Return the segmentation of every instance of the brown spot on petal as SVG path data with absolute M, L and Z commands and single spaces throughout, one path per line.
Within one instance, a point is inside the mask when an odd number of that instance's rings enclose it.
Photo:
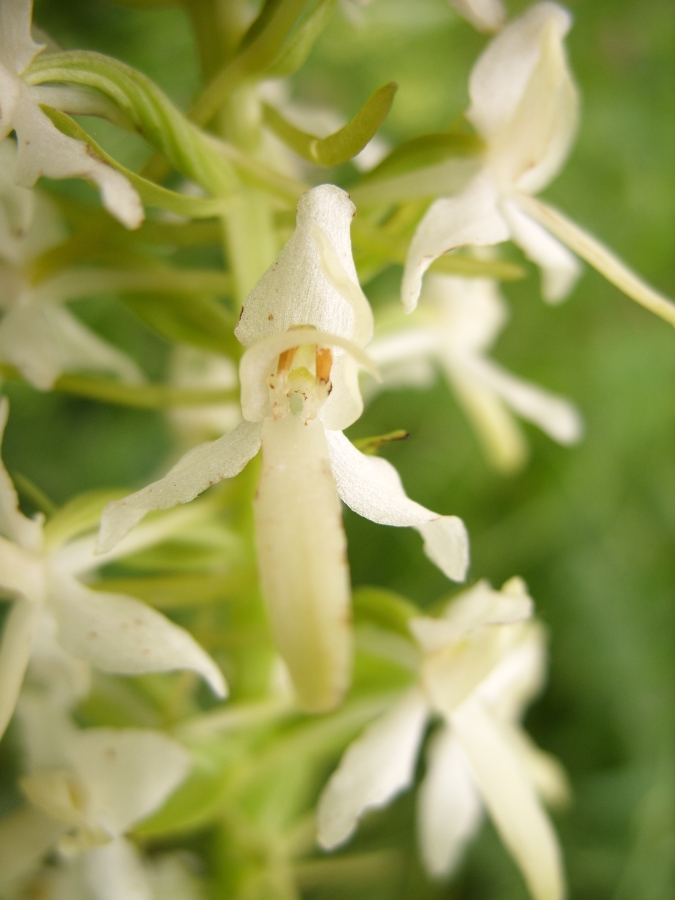
M 93 640 L 98 638 L 98 633 L 94 630 L 92 630 L 87 633 L 88 638 Z

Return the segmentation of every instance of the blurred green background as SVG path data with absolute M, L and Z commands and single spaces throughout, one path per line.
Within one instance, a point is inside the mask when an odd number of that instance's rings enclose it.
M 472 537 L 472 578 L 488 577 L 496 586 L 515 573 L 525 578 L 551 636 L 550 684 L 526 720 L 537 742 L 564 762 L 573 783 L 574 803 L 555 819 L 564 849 L 572 900 L 664 900 L 675 895 L 674 650 L 675 540 L 675 333 L 588 269 L 568 303 L 551 309 L 539 300 L 537 274 L 529 267 L 530 278 L 505 287 L 513 315 L 493 355 L 511 370 L 575 400 L 583 411 L 587 435 L 578 448 L 562 449 L 528 426 L 532 460 L 524 473 L 505 479 L 486 467 L 476 440 L 442 381 L 429 391 L 403 391 L 379 396 L 349 434 L 353 438 L 405 428 L 412 438 L 384 451 L 400 472 L 410 495 L 433 509 L 462 516 Z M 674 70 L 675 10 L 671 0 L 580 0 L 569 4 L 576 20 L 567 45 L 583 98 L 582 126 L 569 164 L 545 196 L 602 239 L 665 294 L 675 296 L 675 74 Z M 344 2 L 293 83 L 295 97 L 351 114 L 383 83 L 395 79 L 401 87 L 383 133 L 391 142 L 447 126 L 467 105 L 467 73 L 486 40 L 454 15 L 445 0 L 377 0 L 368 8 Z M 170 429 L 161 414 L 124 410 L 8 384 L 12 409 L 5 447 L 7 468 L 24 473 L 58 503 L 93 486 L 139 486 L 165 468 L 173 448 Z M 198 90 L 199 77 L 192 37 L 180 9 L 132 10 L 101 0 L 36 0 L 36 20 L 65 47 L 87 47 L 116 55 L 151 75 L 183 109 Z M 412 795 L 405 796 L 386 812 L 369 818 L 350 848 L 371 849 L 400 845 L 403 865 L 377 883 L 306 887 L 306 898 L 516 900 L 526 895 L 515 867 L 488 824 L 453 882 L 434 886 L 425 881 L 415 857 Z M 353 583 L 389 586 L 424 606 L 448 591 L 448 583 L 421 553 L 416 533 L 380 527 L 346 513 Z M 94 328 L 131 352 L 153 378 L 163 375 L 169 349 L 113 298 L 75 307 Z M 401 270 L 390 269 L 365 288 L 375 304 L 395 298 Z M 140 162 L 143 150 L 120 134 L 119 157 Z M 512 15 L 526 5 L 510 2 Z

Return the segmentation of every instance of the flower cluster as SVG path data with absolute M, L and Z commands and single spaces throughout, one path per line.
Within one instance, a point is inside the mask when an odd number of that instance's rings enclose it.
M 418 531 L 423 553 L 449 581 L 462 582 L 469 576 L 469 538 L 463 521 L 449 509 L 434 512 L 407 495 L 395 466 L 378 455 L 396 434 L 354 441 L 346 432 L 381 391 L 431 385 L 440 369 L 496 468 L 510 474 L 526 464 L 527 444 L 515 416 L 534 424 L 561 445 L 581 440 L 582 418 L 573 403 L 508 371 L 488 356 L 509 316 L 499 281 L 524 272 L 496 247 L 511 241 L 541 270 L 543 300 L 557 304 L 575 288 L 582 258 L 636 301 L 675 325 L 675 307 L 584 230 L 538 197 L 564 166 L 579 124 L 579 96 L 564 51 L 571 14 L 546 0 L 510 22 L 501 0 L 450 0 L 455 12 L 491 37 L 469 76 L 470 105 L 461 128 L 363 154 L 390 110 L 395 85 L 378 90 L 352 120 L 322 137 L 302 130 L 297 108 L 271 105 L 269 79 L 286 77 L 302 64 L 336 4 L 267 1 L 256 19 L 244 3 L 218 13 L 208 4 L 184 3 L 195 30 L 206 87 L 187 117 L 146 76 L 109 56 L 36 43 L 31 0 L 0 0 L 0 374 L 40 392 L 59 391 L 141 409 L 163 408 L 190 449 L 159 477 L 134 492 L 82 494 L 58 509 L 34 484 L 0 465 L 0 590 L 6 602 L 0 642 L 0 727 L 21 769 L 9 811 L 0 820 L 0 897 L 99 900 L 198 900 L 206 883 L 216 895 L 245 900 L 299 897 L 296 873 L 351 839 L 361 818 L 415 785 L 417 760 L 426 760 L 416 799 L 420 858 L 430 878 L 447 878 L 456 870 L 486 811 L 535 900 L 562 900 L 566 890 L 562 855 L 544 804 L 563 805 L 571 795 L 560 763 L 533 743 L 522 725 L 525 709 L 545 684 L 547 636 L 523 581 L 515 576 L 496 591 L 483 579 L 426 610 L 382 589 L 353 590 L 342 504 L 370 522 Z M 141 172 L 132 172 L 102 149 L 73 116 L 96 117 L 141 135 L 156 153 Z M 125 339 L 120 300 L 172 350 L 173 372 L 163 381 L 147 381 L 153 367 Z M 120 326 L 108 332 L 65 304 L 112 294 Z M 402 264 L 401 295 L 372 307 L 360 283 Z M 93 181 L 109 217 L 68 192 L 36 183 L 39 178 Z M 338 176 L 359 155 L 349 192 L 315 174 L 320 165 Z M 223 251 L 227 269 L 201 267 Z M 0 438 L 10 405 L 1 397 Z

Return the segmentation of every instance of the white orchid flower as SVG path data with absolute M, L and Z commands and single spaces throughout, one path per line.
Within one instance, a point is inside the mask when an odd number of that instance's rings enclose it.
M 427 772 L 418 797 L 419 834 L 423 861 L 431 876 L 445 877 L 456 865 L 466 845 L 478 829 L 484 804 L 501 836 L 520 867 L 535 900 L 560 900 L 564 893 L 562 869 L 556 836 L 536 794 L 558 801 L 565 796 L 565 778 L 557 762 L 534 746 L 518 723 L 525 705 L 541 687 L 545 664 L 544 638 L 538 625 L 528 621 L 533 607 L 521 580 L 511 579 L 498 592 L 482 581 L 449 604 L 442 618 L 414 618 L 409 625 L 420 649 L 418 681 L 391 709 L 370 725 L 347 750 L 320 798 L 318 810 L 318 839 L 326 850 L 346 842 L 365 810 L 381 807 L 413 783 L 415 767 L 427 723 L 433 717 L 440 717 L 442 725 L 430 741 Z
M 94 182 L 99 188 L 103 204 L 109 212 L 128 228 L 137 228 L 142 222 L 144 214 L 139 196 L 124 176 L 92 154 L 87 145 L 61 133 L 41 109 L 41 104 L 60 108 L 62 100 L 71 111 L 86 113 L 88 96 L 84 91 L 30 85 L 21 77 L 45 45 L 35 43 L 31 34 L 32 0 L 3 0 L 0 4 L 0 140 L 7 138 L 13 130 L 16 134 L 18 149 L 15 173 L 16 184 L 31 188 L 40 176 L 56 179 L 83 178 Z
M 482 169 L 459 195 L 435 200 L 420 223 L 409 248 L 402 286 L 402 301 L 408 313 L 416 307 L 424 272 L 438 256 L 462 246 L 486 246 L 512 239 L 542 271 L 544 299 L 552 303 L 562 300 L 572 288 L 580 272 L 577 254 L 638 303 L 675 325 L 675 305 L 650 287 L 593 237 L 535 196 L 555 178 L 566 160 L 577 129 L 579 97 L 566 61 L 564 38 L 571 25 L 570 13 L 553 2 L 540 2 L 510 24 L 490 43 L 473 68 L 469 84 L 471 104 L 466 116 L 485 143 Z
M 382 375 L 382 386 L 426 385 L 435 378 L 434 364 L 438 364 L 481 439 L 488 457 L 497 468 L 508 472 L 520 468 L 527 456 L 527 445 L 512 412 L 535 424 L 553 439 L 566 446 L 579 441 L 582 431 L 581 417 L 573 404 L 509 373 L 486 356 L 503 326 L 508 315 L 505 302 L 495 282 L 482 279 L 465 279 L 434 274 L 427 277 L 422 294 L 423 303 L 418 324 L 385 333 L 374 341 L 368 351 Z
M 355 210 L 347 194 L 330 184 L 309 190 L 299 201 L 296 231 L 280 255 L 248 295 L 236 333 L 247 349 L 240 366 L 241 398 L 244 421 L 219 440 L 193 449 L 161 480 L 105 509 L 99 545 L 103 551 L 113 546 L 148 511 L 190 501 L 210 485 L 238 474 L 263 445 L 262 471 L 255 504 L 258 563 L 275 639 L 288 668 L 301 704 L 310 711 L 333 708 L 348 686 L 351 656 L 351 631 L 349 625 L 349 576 L 339 498 L 359 514 L 381 524 L 415 527 L 423 536 L 427 555 L 453 580 L 464 578 L 468 554 L 465 528 L 457 517 L 437 515 L 407 498 L 395 469 L 386 461 L 361 454 L 341 432 L 360 416 L 363 405 L 357 381 L 358 366 L 373 368 L 362 349 L 372 335 L 372 312 L 358 284 L 351 252 L 349 228 Z
M 27 275 L 32 260 L 66 239 L 65 228 L 53 203 L 41 192 L 14 185 L 11 178 L 16 158 L 16 146 L 12 140 L 0 141 L 0 313 L 0 361 L 14 365 L 36 389 L 50 390 L 61 373 L 83 369 L 113 373 L 128 383 L 142 382 L 143 376 L 136 364 L 126 355 L 103 340 L 78 320 L 65 306 L 65 301 L 75 298 L 66 273 L 61 273 L 35 286 Z
M 67 712 L 54 703 L 49 686 L 46 690 L 25 689 L 18 710 L 28 771 L 20 780 L 21 789 L 32 804 L 0 821 L 0 857 L 4 862 L 0 882 L 28 882 L 40 868 L 41 859 L 49 852 L 58 849 L 61 865 L 44 873 L 57 897 L 92 897 L 98 900 L 151 900 L 154 894 L 150 875 L 136 849 L 123 837 L 132 827 L 159 808 L 188 774 L 192 757 L 182 745 L 162 733 L 139 729 L 90 728 L 82 731 L 73 726 Z M 31 827 L 30 841 L 26 833 L 28 823 Z
M 0 461 L 0 592 L 14 601 L 5 621 L 0 644 L 0 737 L 4 731 L 13 713 L 35 642 L 45 631 L 54 630 L 59 646 L 69 654 L 105 672 L 124 674 L 190 669 L 200 674 L 220 697 L 227 691 L 220 670 L 190 634 L 147 605 L 129 596 L 93 590 L 77 579 L 109 560 L 156 542 L 164 536 L 169 523 L 161 523 L 106 557 L 95 557 L 93 538 L 83 538 L 64 544 L 48 545 L 44 539 L 42 521 L 25 517 L 19 509 L 17 495 L 4 465 Z M 0 401 L 0 440 L 7 420 L 8 403 L 4 397 Z
M 506 20 L 506 13 L 502 0 L 449 0 L 450 4 L 456 12 L 481 32 L 496 32 L 502 28 Z

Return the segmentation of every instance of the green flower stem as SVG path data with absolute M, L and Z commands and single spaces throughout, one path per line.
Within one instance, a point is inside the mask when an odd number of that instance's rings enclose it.
M 174 387 L 162 384 L 128 384 L 104 377 L 89 375 L 66 374 L 59 377 L 54 385 L 54 390 L 107 403 L 145 409 L 162 409 L 180 406 L 192 406 L 230 403 L 238 401 L 238 390 L 188 389 Z M 0 363 L 0 376 L 23 382 L 22 376 L 14 367 Z
M 238 602 L 246 592 L 250 591 L 256 582 L 255 570 L 251 567 L 243 567 L 225 572 L 198 574 L 189 573 L 143 578 L 130 578 L 108 579 L 91 586 L 102 590 L 130 594 L 164 611 L 227 602 Z

